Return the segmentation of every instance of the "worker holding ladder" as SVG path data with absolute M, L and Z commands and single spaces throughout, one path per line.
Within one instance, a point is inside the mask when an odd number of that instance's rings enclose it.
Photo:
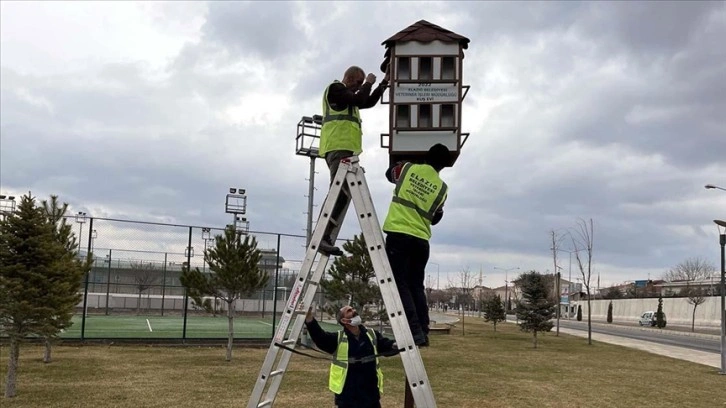
M 339 309 L 336 316 L 336 321 L 344 328 L 336 332 L 328 332 L 322 329 L 314 317 L 314 313 L 309 310 L 305 320 L 305 324 L 313 341 L 318 348 L 334 356 L 330 366 L 329 381 L 329 389 L 334 393 L 335 408 L 380 408 L 380 396 L 383 391 L 383 374 L 381 370 L 378 357 L 382 355 L 388 356 L 398 354 L 394 341 L 383 336 L 380 332 L 363 326 L 361 318 L 352 306 L 346 305 Z

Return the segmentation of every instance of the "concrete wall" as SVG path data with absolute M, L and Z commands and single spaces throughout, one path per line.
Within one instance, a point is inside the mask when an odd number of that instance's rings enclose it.
M 658 306 L 658 298 L 640 298 L 636 299 L 613 299 L 613 322 L 629 322 L 636 323 L 644 311 L 656 311 Z M 693 314 L 693 305 L 688 303 L 688 298 L 675 298 L 663 297 L 663 310 L 666 315 L 668 324 L 681 325 L 691 325 Z M 712 296 L 706 298 L 705 302 L 696 308 L 695 325 L 702 327 L 720 327 L 720 296 Z M 607 311 L 610 300 L 591 300 L 593 321 L 605 321 L 607 317 Z M 583 320 L 586 320 L 587 312 L 587 301 L 581 301 L 583 313 Z

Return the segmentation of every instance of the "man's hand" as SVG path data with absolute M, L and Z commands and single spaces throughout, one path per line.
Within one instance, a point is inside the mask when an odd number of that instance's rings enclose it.
M 376 81 L 376 77 L 373 73 L 369 73 L 366 78 L 366 82 L 371 83 L 369 84 L 374 84 Z
M 314 305 L 311 305 L 308 310 L 308 311 L 306 315 L 305 321 L 308 323 L 312 322 L 314 319 Z

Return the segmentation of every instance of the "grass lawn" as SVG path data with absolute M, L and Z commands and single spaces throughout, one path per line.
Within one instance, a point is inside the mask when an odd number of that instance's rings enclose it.
M 514 324 L 499 325 L 497 332 L 477 318 L 468 317 L 465 325 L 467 333 L 462 337 L 460 325 L 449 335 L 431 336 L 431 347 L 421 350 L 439 407 L 463 408 L 470 407 L 726 407 L 726 376 L 720 376 L 715 368 L 597 342 L 588 347 L 586 339 L 551 333 L 539 336 L 539 349 L 532 349 L 531 334 L 520 332 Z M 42 364 L 42 347 L 24 344 L 21 353 L 17 398 L 0 400 L 2 408 L 73 407 L 180 407 L 209 408 L 246 406 L 267 349 L 235 348 L 232 363 L 224 362 L 224 348 L 140 346 L 56 346 L 52 364 Z M 312 408 L 332 406 L 332 395 L 327 389 L 328 363 L 293 355 L 276 402 L 275 407 Z M 385 380 L 382 407 L 402 407 L 404 394 L 403 371 L 399 357 L 382 359 Z M 7 344 L 0 351 L 0 373 L 4 383 L 8 354 Z

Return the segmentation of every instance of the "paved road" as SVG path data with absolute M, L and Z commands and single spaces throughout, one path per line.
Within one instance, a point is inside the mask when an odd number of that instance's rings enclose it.
M 683 347 L 695 350 L 707 352 L 720 353 L 720 343 L 719 336 L 685 332 L 676 332 L 636 326 L 625 326 L 594 324 L 591 332 L 622 337 L 637 340 L 647 341 L 665 345 Z M 565 321 L 560 320 L 560 328 L 566 328 L 583 331 L 587 331 L 587 322 Z
M 651 353 L 697 363 L 717 368 L 721 368 L 720 353 L 720 335 L 674 331 L 634 326 L 613 325 L 604 323 L 593 323 L 592 338 L 596 341 L 613 344 L 640 350 Z M 587 338 L 587 321 L 583 322 L 560 320 L 560 333 Z M 432 312 L 431 319 L 441 323 L 447 322 L 452 323 L 459 320 L 458 315 Z M 510 315 L 507 323 L 514 324 L 515 320 Z

